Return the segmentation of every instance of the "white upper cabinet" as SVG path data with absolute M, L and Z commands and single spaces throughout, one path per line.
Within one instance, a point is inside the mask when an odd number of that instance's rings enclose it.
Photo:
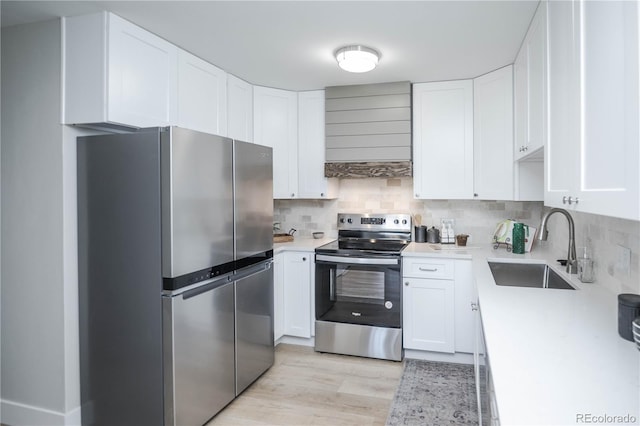
M 581 96 L 583 104 L 582 119 L 581 161 L 580 166 L 581 176 L 579 189 L 580 209 L 588 212 L 640 220 L 640 199 L 639 194 L 640 176 L 638 172 L 640 163 L 639 134 L 639 86 L 640 72 L 639 67 L 638 2 L 621 2 L 583 1 L 581 5 L 583 28 L 581 32 L 583 78 Z
M 473 84 L 472 80 L 413 84 L 413 150 L 414 172 L 414 197 L 420 199 L 473 199 Z
M 254 143 L 272 147 L 274 164 L 273 171 L 273 194 L 276 199 L 297 197 L 298 191 L 298 149 L 297 145 L 298 129 L 298 118 L 297 93 L 289 91 L 258 86 L 254 86 Z
M 298 198 L 310 198 L 314 199 L 337 198 L 337 179 L 329 179 L 324 176 L 325 150 L 325 90 L 298 92 L 298 166 L 299 170 L 298 189 Z
M 228 137 L 247 142 L 253 142 L 253 86 L 250 84 L 228 73 L 227 78 L 227 93 Z
M 536 152 L 539 148 L 543 148 L 546 138 L 546 54 L 546 2 L 541 2 L 538 7 L 521 48 L 514 64 L 515 92 L 515 159 L 519 159 Z
M 636 220 L 640 220 L 639 173 L 640 153 L 639 144 L 639 68 L 638 3 L 617 1 L 606 2 L 586 1 L 558 2 L 553 1 L 548 3 L 549 99 L 549 136 L 548 147 L 545 151 L 546 174 L 545 189 L 545 205 L 567 208 L 585 212 Z
M 508 66 L 474 79 L 474 110 L 473 115 L 474 129 L 473 133 L 474 143 L 473 155 L 474 193 L 474 199 L 493 200 L 513 200 L 514 194 L 513 149 L 513 66 Z
M 177 125 L 181 127 L 222 136 L 227 136 L 227 76 L 224 71 L 205 61 L 185 51 L 179 49 L 178 60 L 178 111 Z
M 548 4 L 548 125 L 549 140 L 545 152 L 545 205 L 563 207 L 562 199 L 577 189 L 574 186 L 579 179 L 580 172 L 578 167 L 580 142 L 579 53 L 579 36 L 577 4 L 571 1 L 553 1 Z
M 110 13 L 102 12 L 97 14 L 75 17 L 63 18 L 64 108 L 63 123 L 68 124 L 81 124 L 104 123 L 115 126 L 144 127 L 169 125 L 174 122 L 176 113 L 177 69 L 178 47 Z

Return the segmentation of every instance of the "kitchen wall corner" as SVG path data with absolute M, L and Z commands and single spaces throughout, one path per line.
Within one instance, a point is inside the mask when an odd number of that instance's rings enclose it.
M 633 293 L 640 294 L 640 222 L 629 220 L 578 212 L 571 212 L 575 225 L 577 247 L 589 246 L 594 260 L 595 284 L 602 284 L 616 294 L 623 293 Z M 553 215 L 549 218 L 548 227 L 549 233 L 548 242 L 554 250 L 566 256 L 568 236 L 568 227 L 566 219 L 560 215 Z M 631 250 L 631 254 L 629 272 L 623 271 L 617 257 L 619 252 L 620 246 Z

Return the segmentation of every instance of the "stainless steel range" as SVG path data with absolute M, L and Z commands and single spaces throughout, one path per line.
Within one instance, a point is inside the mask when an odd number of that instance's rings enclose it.
M 411 218 L 409 214 L 342 214 L 338 215 L 338 240 L 315 249 L 316 272 L 315 289 L 315 350 L 319 351 L 401 361 L 402 357 L 401 252 L 411 240 Z

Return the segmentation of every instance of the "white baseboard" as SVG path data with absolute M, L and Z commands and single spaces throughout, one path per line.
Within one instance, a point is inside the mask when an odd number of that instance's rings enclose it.
M 276 341 L 274 347 L 281 343 L 314 347 L 315 345 L 315 340 L 313 337 L 309 338 L 305 338 L 289 336 L 284 335 Z
M 446 362 L 462 364 L 473 364 L 473 354 L 463 353 L 455 353 L 453 354 L 434 352 L 405 349 L 404 354 L 405 359 L 407 358 L 412 359 L 416 359 L 440 362 Z
M 47 409 L 5 400 L 0 401 L 1 424 L 16 426 L 77 426 L 81 425 L 81 409 L 78 407 L 66 413 L 62 413 Z

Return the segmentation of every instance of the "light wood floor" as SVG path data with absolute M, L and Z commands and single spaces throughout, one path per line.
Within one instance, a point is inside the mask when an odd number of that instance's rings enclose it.
M 399 384 L 404 363 L 313 352 L 313 348 L 286 344 L 276 346 L 275 365 L 207 424 L 207 426 L 232 425 L 384 425 L 386 420 L 392 399 Z

